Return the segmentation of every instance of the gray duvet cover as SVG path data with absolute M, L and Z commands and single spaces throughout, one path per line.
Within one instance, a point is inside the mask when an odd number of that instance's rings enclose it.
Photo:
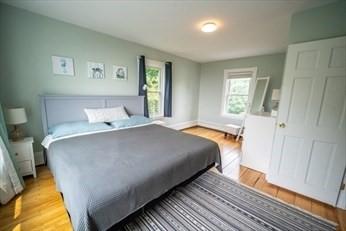
M 127 216 L 180 183 L 186 180 L 213 163 L 221 165 L 218 145 L 214 142 L 203 138 L 187 134 L 157 125 L 149 125 L 140 127 L 81 136 L 55 141 L 50 145 L 47 156 L 49 166 L 54 176 L 58 190 L 63 193 L 65 205 L 70 215 L 74 230 L 106 230 Z

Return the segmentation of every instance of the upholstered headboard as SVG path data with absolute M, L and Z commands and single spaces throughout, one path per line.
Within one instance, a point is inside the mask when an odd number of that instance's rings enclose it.
M 84 96 L 62 95 L 40 95 L 41 102 L 41 106 L 42 120 L 44 135 L 48 135 L 48 129 L 52 126 L 60 123 L 76 121 L 87 120 L 87 117 L 84 111 L 85 108 L 107 108 L 111 107 L 124 106 L 129 114 L 132 115 L 136 114 L 139 115 L 144 115 L 144 100 L 143 96 Z

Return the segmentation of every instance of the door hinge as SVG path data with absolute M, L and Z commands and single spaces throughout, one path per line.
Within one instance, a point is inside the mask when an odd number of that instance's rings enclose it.
M 340 187 L 340 190 L 345 190 L 345 183 L 342 183 Z

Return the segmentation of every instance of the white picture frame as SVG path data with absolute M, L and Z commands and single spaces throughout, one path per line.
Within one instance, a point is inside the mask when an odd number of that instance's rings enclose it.
M 52 68 L 53 74 L 57 75 L 74 76 L 74 63 L 73 58 L 69 57 L 57 56 L 52 56 Z
M 113 65 L 112 78 L 116 80 L 119 80 L 123 81 L 128 79 L 127 72 L 127 68 L 128 67 L 124 66 Z
M 88 74 L 88 78 L 93 79 L 105 79 L 105 67 L 103 63 L 91 62 L 87 62 Z

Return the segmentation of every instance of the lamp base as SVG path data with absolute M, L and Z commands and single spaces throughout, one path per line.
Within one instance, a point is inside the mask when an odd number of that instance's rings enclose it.
M 22 130 L 17 126 L 14 126 L 14 128 L 12 132 L 11 130 L 10 137 L 12 141 L 19 141 L 24 139 L 24 135 Z

